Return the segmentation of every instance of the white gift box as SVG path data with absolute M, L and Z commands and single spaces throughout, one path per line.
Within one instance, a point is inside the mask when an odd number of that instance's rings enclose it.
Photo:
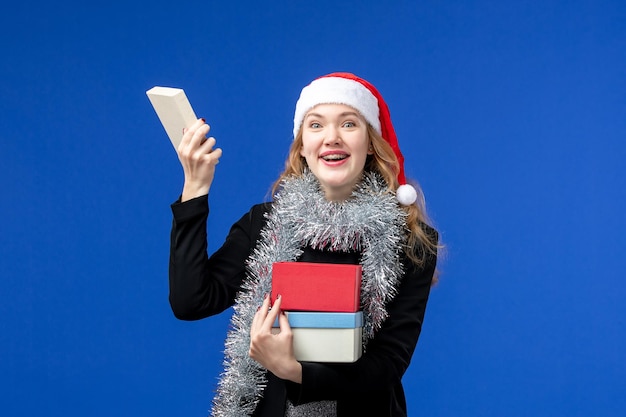
M 352 363 L 359 359 L 362 354 L 362 312 L 352 313 L 329 313 L 307 312 L 285 312 L 292 328 L 294 353 L 297 361 L 315 362 Z M 280 332 L 280 328 L 274 327 L 271 331 L 276 334 Z
M 184 128 L 189 128 L 197 119 L 195 114 L 186 96 L 184 90 L 175 88 L 156 86 L 146 92 L 146 93 L 171 141 L 174 148 L 177 148 L 182 138 Z

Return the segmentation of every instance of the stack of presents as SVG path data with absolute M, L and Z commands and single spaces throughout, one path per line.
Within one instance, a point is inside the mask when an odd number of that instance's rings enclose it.
M 312 263 L 298 262 L 279 262 L 273 264 L 272 275 L 272 302 L 281 294 L 281 308 L 286 314 L 293 333 L 293 344 L 295 356 L 298 361 L 315 362 L 355 362 L 362 355 L 362 337 L 363 315 L 360 309 L 360 291 L 362 270 L 360 265 Z M 280 332 L 276 321 L 273 332 Z

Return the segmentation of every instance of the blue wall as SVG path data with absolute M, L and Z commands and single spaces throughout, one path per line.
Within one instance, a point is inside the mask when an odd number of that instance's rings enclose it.
M 411 416 L 621 416 L 626 406 L 626 349 L 624 268 L 626 123 L 626 3 L 618 1 L 479 1 L 313 2 L 117 2 L 72 4 L 25 1 L 0 14 L 0 126 L 1 151 L 0 316 L 0 414 L 10 416 L 131 416 L 206 416 L 220 367 L 228 315 L 191 323 L 174 320 L 167 301 L 167 268 L 171 202 L 178 198 L 183 176 L 175 154 L 144 93 L 155 84 L 184 87 L 198 115 L 207 119 L 224 152 L 211 195 L 210 250 L 217 249 L 231 224 L 253 204 L 264 199 L 282 166 L 291 138 L 293 108 L 301 87 L 317 76 L 337 70 L 352 71 L 375 83 L 388 102 L 406 161 L 407 174 L 422 183 L 431 215 L 447 247 L 441 262 L 441 282 L 433 291 L 420 343 L 405 379 Z

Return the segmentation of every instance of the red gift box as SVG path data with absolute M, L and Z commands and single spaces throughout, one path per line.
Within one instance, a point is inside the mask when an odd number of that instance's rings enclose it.
M 278 262 L 273 264 L 272 277 L 272 287 L 271 298 L 273 303 L 278 295 L 282 295 L 281 309 L 288 311 L 344 312 L 353 313 L 359 311 L 362 269 L 360 265 L 295 262 Z

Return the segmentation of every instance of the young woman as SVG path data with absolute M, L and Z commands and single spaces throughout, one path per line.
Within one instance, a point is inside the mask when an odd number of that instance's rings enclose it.
M 176 318 L 194 320 L 217 314 L 234 305 L 234 310 L 225 350 L 225 369 L 220 380 L 212 411 L 214 416 L 406 416 L 406 404 L 401 379 L 408 366 L 418 339 L 435 270 L 438 241 L 437 232 L 427 224 L 423 202 L 414 187 L 406 184 L 403 162 L 387 106 L 378 92 L 370 83 L 350 73 L 334 73 L 317 79 L 303 89 L 296 105 L 294 120 L 294 138 L 285 169 L 274 186 L 274 201 L 255 206 L 233 225 L 223 245 L 211 257 L 207 255 L 206 221 L 209 213 L 207 197 L 221 153 L 213 138 L 206 138 L 209 128 L 202 119 L 184 133 L 178 152 L 184 172 L 185 181 L 181 198 L 172 205 L 173 217 L 170 260 L 170 303 Z M 291 330 L 287 318 L 281 312 L 281 297 L 270 307 L 271 275 L 272 263 L 281 261 L 358 264 L 362 266 L 361 308 L 364 314 L 363 355 L 355 363 L 326 363 L 298 362 L 294 356 Z M 281 333 L 271 334 L 271 326 L 278 318 Z

